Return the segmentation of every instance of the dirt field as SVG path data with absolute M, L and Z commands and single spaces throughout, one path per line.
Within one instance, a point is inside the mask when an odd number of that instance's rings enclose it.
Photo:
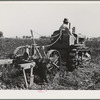
M 91 61 L 85 62 L 83 61 L 82 65 L 80 66 L 72 72 L 68 72 L 66 66 L 62 65 L 60 70 L 55 77 L 53 82 L 52 83 L 37 85 L 39 84 L 34 83 L 30 89 L 35 90 L 46 90 L 44 89 L 51 90 L 99 90 L 100 88 L 100 54 L 100 45 L 99 41 L 95 40 L 91 40 L 93 41 L 86 41 L 86 46 L 90 47 L 91 51 L 91 57 L 92 57 Z M 7 67 L 9 66 L 2 67 L 1 65 L 0 70 L 0 89 L 8 89 L 17 90 L 26 89 L 23 75 L 21 71 L 19 72 L 18 68 L 16 68 L 12 66 Z M 0 58 L 6 58 L 8 54 L 12 54 L 14 50 L 17 46 L 29 44 L 32 44 L 32 40 L 14 39 L 9 39 L 5 38 L 7 39 L 0 39 Z M 46 40 L 42 41 L 37 41 L 38 44 L 42 44 L 47 43 L 49 42 Z

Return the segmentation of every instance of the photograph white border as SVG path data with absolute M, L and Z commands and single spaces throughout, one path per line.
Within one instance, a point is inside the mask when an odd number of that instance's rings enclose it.
M 100 99 L 100 91 L 98 90 L 94 91 L 96 90 L 45 90 L 47 91 L 42 90 L 42 92 L 39 92 L 39 90 L 1 90 L 0 93 L 0 99 Z
M 0 99 L 100 99 L 100 91 L 98 90 L 48 90 L 39 92 L 39 90 L 0 90 Z M 0 1 L 0 3 L 4 3 L 2 2 L 7 3 L 12 2 L 17 3 L 15 2 L 19 3 L 17 2 L 22 3 L 26 3 L 30 2 L 28 3 L 32 2 L 39 3 L 45 3 L 43 2 L 48 3 L 65 3 L 63 2 L 67 3 L 65 2 L 70 3 L 86 3 L 86 4 L 90 3 L 88 4 L 92 3 L 90 4 L 95 3 L 100 3 L 100 1 Z

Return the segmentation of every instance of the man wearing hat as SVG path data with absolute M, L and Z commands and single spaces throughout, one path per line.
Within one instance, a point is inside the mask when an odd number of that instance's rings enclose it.
M 68 30 L 68 22 L 69 24 L 68 19 L 65 18 L 63 22 L 63 23 L 59 29 L 60 30 Z
M 69 23 L 67 18 L 64 18 L 63 24 L 62 24 L 60 28 L 59 27 L 60 32 L 65 31 L 66 31 L 66 33 L 72 36 L 73 36 L 74 41 L 73 39 L 74 42 L 76 39 L 76 37 L 72 34 L 71 33 L 68 27 L 68 25 Z

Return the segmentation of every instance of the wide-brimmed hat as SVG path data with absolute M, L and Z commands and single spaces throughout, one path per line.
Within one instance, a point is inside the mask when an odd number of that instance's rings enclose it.
M 67 18 L 64 18 L 63 22 L 65 23 L 69 23 Z

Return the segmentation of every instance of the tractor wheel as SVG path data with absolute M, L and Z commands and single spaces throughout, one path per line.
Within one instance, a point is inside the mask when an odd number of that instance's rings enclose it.
M 76 49 L 72 49 L 69 54 L 68 63 L 67 62 L 68 66 L 68 71 L 72 71 L 76 68 L 78 63 L 77 58 L 77 50 Z
M 59 51 L 55 50 L 50 50 L 47 55 L 49 60 L 50 60 L 48 64 L 47 65 L 47 69 L 46 74 L 48 82 L 53 82 L 53 80 L 58 71 L 60 70 L 61 58 Z

